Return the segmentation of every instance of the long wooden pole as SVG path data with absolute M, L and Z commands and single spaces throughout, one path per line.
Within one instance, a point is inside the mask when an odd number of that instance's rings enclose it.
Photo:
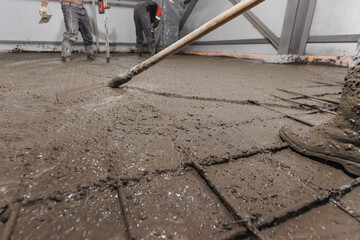
M 101 52 L 100 51 L 99 38 L 98 28 L 97 17 L 97 8 L 95 2 L 95 0 L 92 0 L 92 6 L 94 21 L 94 26 L 96 41 L 96 45 L 97 53 Z
M 176 42 L 155 55 L 130 69 L 128 72 L 119 75 L 113 79 L 108 83 L 109 87 L 115 88 L 130 81 L 132 78 L 156 64 L 165 58 L 175 53 L 191 44 L 197 40 L 233 19 L 257 5 L 266 0 L 243 0 L 226 11 L 203 25 Z
M 105 11 L 105 37 L 106 53 L 106 60 L 108 64 L 110 61 L 110 49 L 109 42 L 108 25 L 108 18 L 107 9 L 103 10 Z M 107 4 L 107 0 L 104 0 L 105 6 L 109 6 Z

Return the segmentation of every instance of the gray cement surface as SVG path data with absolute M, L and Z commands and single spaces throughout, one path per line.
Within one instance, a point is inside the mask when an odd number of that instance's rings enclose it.
M 19 53 L 14 54 L 0 54 L 0 165 L 0 237 L 7 239 L 229 239 L 229 231 L 243 233 L 236 238 L 245 239 L 256 236 L 265 239 L 360 239 L 359 206 L 359 190 L 355 189 L 336 199 L 330 198 L 307 207 L 302 207 L 332 189 L 336 189 L 355 179 L 338 165 L 305 157 L 291 151 L 278 135 L 278 130 L 285 125 L 294 125 L 301 129 L 324 122 L 332 118 L 339 105 L 322 100 L 306 98 L 298 94 L 310 95 L 335 102 L 339 100 L 342 82 L 347 70 L 341 67 L 313 65 L 273 65 L 227 58 L 216 58 L 178 55 L 170 57 L 139 75 L 118 90 L 107 87 L 108 81 L 143 60 L 134 55 L 113 55 L 109 64 L 102 54 L 93 62 L 87 62 L 85 55 L 75 53 L 70 63 L 61 63 L 59 53 Z M 328 114 L 302 104 L 304 103 L 326 110 Z

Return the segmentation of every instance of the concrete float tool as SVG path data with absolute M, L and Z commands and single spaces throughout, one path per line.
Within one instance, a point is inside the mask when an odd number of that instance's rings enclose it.
M 48 15 L 45 11 L 43 14 L 42 12 L 41 18 L 39 22 L 39 24 L 48 23 L 50 20 L 52 16 L 53 15 Z
M 244 0 L 239 3 L 235 5 L 231 8 L 211 20 L 195 30 L 176 42 L 155 55 L 130 69 L 128 72 L 119 75 L 107 83 L 109 87 L 116 88 L 123 84 L 128 82 L 135 76 L 146 70 L 152 66 L 156 64 L 165 58 L 172 55 L 186 47 L 202 37 L 247 11 L 254 7 L 265 0 Z

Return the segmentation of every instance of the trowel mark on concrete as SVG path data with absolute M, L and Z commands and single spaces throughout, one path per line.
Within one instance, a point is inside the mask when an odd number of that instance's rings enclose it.
M 185 99 L 190 100 L 203 101 L 212 102 L 227 103 L 231 104 L 248 105 L 252 105 L 256 106 L 258 105 L 254 104 L 255 100 L 249 100 L 251 99 L 245 100 L 228 99 L 222 98 L 211 98 L 195 96 L 191 96 L 181 95 L 173 93 L 167 92 L 161 92 L 149 90 L 148 89 L 131 86 L 124 86 L 123 89 L 130 89 L 139 91 L 144 93 L 149 94 L 171 98 Z M 290 107 L 286 105 L 272 103 L 264 102 L 266 103 L 261 103 L 266 106 L 270 106 L 282 108 L 297 108 L 296 106 L 292 106 Z

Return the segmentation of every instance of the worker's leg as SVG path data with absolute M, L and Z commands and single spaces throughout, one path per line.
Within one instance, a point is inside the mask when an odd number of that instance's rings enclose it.
M 148 13 L 141 16 L 141 22 L 143 31 L 148 41 L 150 53 L 152 55 L 156 54 L 155 53 L 155 40 L 151 31 L 152 27 L 149 14 Z
M 76 10 L 78 13 L 80 17 L 79 20 L 79 29 L 81 33 L 83 39 L 85 50 L 87 54 L 87 59 L 90 60 L 94 60 L 95 58 L 93 46 L 93 42 L 92 31 L 90 23 L 90 20 L 87 13 L 86 9 L 82 7 Z
M 71 52 L 71 45 L 75 42 L 77 41 L 77 37 L 79 29 L 78 18 L 78 16 L 74 10 L 74 7 L 69 5 L 62 4 L 62 9 L 64 17 L 65 26 L 66 30 L 63 35 L 62 50 L 62 60 L 64 61 L 68 61 L 70 60 Z
M 331 161 L 336 162 L 344 166 L 347 171 L 355 175 L 360 176 L 360 60 L 360 41 L 345 79 L 339 110 L 336 116 L 330 121 L 315 127 L 305 134 L 287 127 L 283 127 L 280 131 L 281 138 L 285 141 L 296 151 L 302 154 L 316 157 Z
M 136 46 L 138 54 L 141 56 L 143 51 L 143 40 L 144 42 L 143 33 L 143 27 L 141 19 L 142 14 L 146 14 L 146 12 L 140 9 L 135 9 L 134 12 L 134 20 L 136 31 Z

